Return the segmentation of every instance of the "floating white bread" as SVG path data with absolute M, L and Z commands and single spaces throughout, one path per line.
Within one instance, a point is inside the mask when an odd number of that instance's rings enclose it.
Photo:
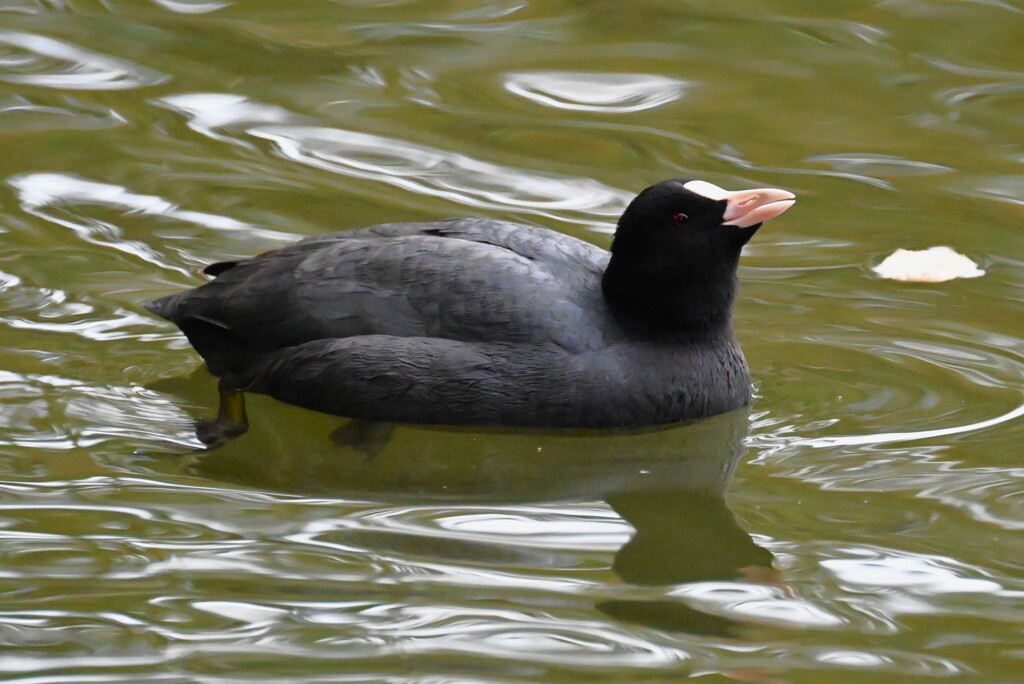
M 954 279 L 979 277 L 986 274 L 974 261 L 946 246 L 938 246 L 923 250 L 911 250 L 899 249 L 872 269 L 875 273 L 884 278 L 902 281 L 921 282 L 942 282 Z

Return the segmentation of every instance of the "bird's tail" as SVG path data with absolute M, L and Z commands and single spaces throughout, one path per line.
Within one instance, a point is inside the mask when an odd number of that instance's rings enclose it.
M 253 348 L 221 322 L 187 312 L 182 304 L 190 292 L 186 292 L 155 300 L 144 305 L 147 310 L 176 324 L 206 363 L 211 373 L 226 380 L 233 388 L 243 389 L 251 383 L 253 374 L 265 354 Z

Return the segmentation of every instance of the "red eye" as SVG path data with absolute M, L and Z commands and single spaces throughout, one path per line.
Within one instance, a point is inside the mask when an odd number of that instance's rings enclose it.
M 678 213 L 673 216 L 673 221 L 677 224 L 675 225 L 681 226 L 687 222 L 688 218 L 687 214 L 682 213 Z

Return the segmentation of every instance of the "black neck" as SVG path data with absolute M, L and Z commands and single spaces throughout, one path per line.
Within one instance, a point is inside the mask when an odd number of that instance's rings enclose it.
M 605 299 L 619 323 L 625 328 L 649 335 L 663 335 L 697 341 L 732 335 L 731 316 L 737 286 L 735 260 L 730 264 L 717 264 L 711 269 L 708 264 L 687 264 L 685 259 L 673 258 L 669 255 L 628 253 L 617 255 L 614 250 L 602 280 L 602 288 Z

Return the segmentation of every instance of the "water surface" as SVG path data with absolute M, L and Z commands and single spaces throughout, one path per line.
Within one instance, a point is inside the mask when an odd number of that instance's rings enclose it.
M 747 682 L 1019 681 L 1024 667 L 1024 509 L 1019 441 L 1024 437 L 1024 250 L 1024 109 L 1024 6 L 1015 0 L 764 1 L 368 0 L 0 0 L 0 611 L 0 678 L 13 682 L 660 682 L 689 677 Z M 197 269 L 211 261 L 254 254 L 304 236 L 389 221 L 484 216 L 537 223 L 607 246 L 616 217 L 632 194 L 653 181 L 696 176 L 729 188 L 777 186 L 797 193 L 799 205 L 760 232 L 744 254 L 736 326 L 758 384 L 753 408 L 673 430 L 596 435 L 402 428 L 374 459 L 328 439 L 343 421 L 254 397 L 252 432 L 218 451 L 201 454 L 191 423 L 215 410 L 214 386 L 179 333 L 141 308 L 146 300 L 201 282 Z M 986 276 L 937 285 L 881 281 L 869 269 L 895 249 L 949 245 L 979 262 Z

